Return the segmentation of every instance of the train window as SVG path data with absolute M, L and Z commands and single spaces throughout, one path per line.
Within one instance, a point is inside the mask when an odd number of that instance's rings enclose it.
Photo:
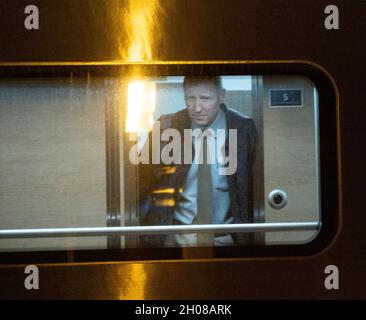
M 249 73 L 246 65 L 187 66 L 172 65 L 168 66 L 121 66 L 113 68 L 108 72 L 97 67 L 46 69 L 4 68 L 0 82 L 0 252 L 92 250 L 110 249 L 103 252 L 128 252 L 149 252 L 152 258 L 160 257 L 156 252 L 178 252 L 211 248 L 210 256 L 227 256 L 227 251 L 238 257 L 244 253 L 269 255 L 267 248 L 292 248 L 289 252 L 301 254 L 301 248 L 323 247 L 334 236 L 337 225 L 337 212 L 329 214 L 332 205 L 337 208 L 337 173 L 336 134 L 335 125 L 326 131 L 324 114 L 336 120 L 334 92 L 329 81 L 320 70 L 298 73 Z M 326 154 L 322 150 L 333 150 Z

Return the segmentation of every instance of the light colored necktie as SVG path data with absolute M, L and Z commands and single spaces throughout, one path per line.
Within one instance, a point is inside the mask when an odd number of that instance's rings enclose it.
M 201 154 L 200 161 L 198 165 L 197 182 L 197 220 L 198 224 L 212 224 L 213 206 L 213 194 L 211 170 L 212 165 L 212 161 L 209 161 L 210 157 L 213 157 L 213 155 L 209 155 L 210 149 L 207 142 L 208 137 L 205 135 L 203 135 L 201 145 Z M 202 246 L 214 246 L 214 233 L 197 233 L 197 245 Z

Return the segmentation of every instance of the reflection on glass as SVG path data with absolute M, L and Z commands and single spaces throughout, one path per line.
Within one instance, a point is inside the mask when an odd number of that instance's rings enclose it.
M 147 61 L 152 59 L 153 47 L 157 40 L 159 33 L 156 28 L 161 18 L 158 14 L 160 9 L 158 1 L 134 0 L 128 0 L 122 11 L 119 3 L 114 0 L 111 0 L 108 6 L 112 16 L 112 20 L 118 25 L 122 24 L 123 28 L 116 28 L 116 39 L 120 44 L 120 56 L 122 60 L 135 62 L 138 61 Z
M 47 79 L 37 80 L 28 79 L 12 81 L 1 80 L 0 85 L 0 229 L 55 228 L 95 226 L 100 227 L 105 226 L 106 191 L 104 97 L 101 90 L 102 83 L 73 79 L 72 84 L 64 80 Z M 82 248 L 106 248 L 106 242 L 104 237 L 88 238 L 14 239 L 0 240 L 0 250 L 23 249 L 60 249 L 77 247 Z
M 0 85 L 0 229 L 76 227 L 106 227 L 107 206 L 121 204 L 121 226 L 160 226 L 202 224 L 217 224 L 222 225 L 257 222 L 257 213 L 265 218 L 259 222 L 320 222 L 320 205 L 318 183 L 318 108 L 313 83 L 302 77 L 263 76 L 259 82 L 259 76 L 221 76 L 222 86 L 217 88 L 196 83 L 188 88 L 183 83 L 183 75 L 151 78 L 108 78 L 109 87 L 103 79 L 75 79 L 68 81 L 55 79 L 7 81 L 3 80 Z M 199 164 L 185 162 L 186 151 L 194 151 L 201 136 L 189 136 L 193 139 L 186 145 L 184 130 L 205 129 L 214 124 L 225 132 L 224 139 L 214 136 L 215 146 L 208 144 L 207 150 L 215 150 L 210 176 L 206 174 L 206 184 L 198 183 L 200 172 Z M 0 250 L 24 250 L 76 248 L 106 248 L 106 237 L 82 238 L 74 238 L 15 240 L 0 240 Z M 153 243 L 148 244 L 145 236 L 134 236 L 134 242 L 122 241 L 123 245 L 135 247 L 147 245 L 156 246 L 199 246 L 197 234 L 177 234 L 175 238 L 156 235 L 152 236 Z M 267 232 L 259 244 L 305 243 L 317 235 L 317 230 L 290 232 Z M 237 136 L 237 167 L 234 173 L 223 177 L 217 173 L 229 163 L 222 162 L 230 151 L 228 129 L 235 129 Z M 229 233 L 215 234 L 210 244 L 222 246 L 256 244 L 251 233 L 233 235 Z M 301 105 L 280 104 L 277 108 L 271 108 L 270 93 L 274 91 L 286 93 L 293 89 L 301 93 Z M 213 190 L 210 201 L 203 202 L 212 216 L 207 220 L 198 217 L 198 204 L 203 197 L 202 185 Z M 288 198 L 285 206 L 270 206 L 267 200 L 270 192 L 279 189 L 284 190 Z M 137 159 L 145 159 L 146 163 L 132 163 L 128 155 L 135 145 L 130 136 L 138 137 Z M 116 132 L 118 126 L 111 128 L 106 120 L 107 109 L 109 119 L 118 119 L 123 114 L 124 132 Z M 157 159 L 152 145 L 146 158 L 140 157 L 154 137 L 157 141 Z M 120 184 L 121 195 L 113 193 L 117 189 L 107 183 L 107 177 L 117 177 L 112 184 Z M 152 130 L 159 123 L 160 127 L 155 137 Z M 210 110 L 219 111 L 211 117 Z M 181 157 L 172 156 L 178 150 Z M 166 159 L 174 159 L 170 164 Z
M 156 95 L 155 82 L 133 82 L 128 84 L 128 98 L 127 111 L 126 128 L 126 132 L 130 133 L 134 133 L 143 132 L 151 130 L 153 123 L 153 115 L 155 108 Z

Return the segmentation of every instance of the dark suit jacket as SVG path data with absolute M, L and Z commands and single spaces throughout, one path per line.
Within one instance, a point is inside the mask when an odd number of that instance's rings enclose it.
M 175 210 L 179 200 L 180 193 L 184 186 L 190 166 L 190 164 L 184 164 L 183 158 L 184 150 L 181 153 L 182 159 L 181 164 L 164 165 L 164 163 L 151 165 L 151 133 L 149 138 L 150 152 L 150 164 L 140 164 L 138 167 L 138 176 L 140 211 L 140 225 L 170 225 L 174 223 L 173 219 Z M 230 198 L 230 207 L 231 213 L 234 218 L 234 223 L 249 223 L 253 221 L 253 164 L 255 153 L 256 130 L 253 120 L 245 117 L 235 110 L 228 108 L 222 103 L 221 108 L 225 112 L 227 125 L 227 129 L 237 129 L 237 169 L 235 173 L 228 176 L 228 183 Z M 161 131 L 168 128 L 174 128 L 178 130 L 183 138 L 185 129 L 191 129 L 191 121 L 187 109 L 185 109 L 176 113 L 162 116 L 160 120 Z M 164 246 L 165 235 L 140 236 L 140 242 L 141 246 Z M 250 244 L 253 237 L 249 234 L 237 234 L 231 234 L 237 244 Z M 226 138 L 225 147 L 225 154 L 229 155 L 229 142 Z M 160 145 L 162 149 L 167 142 Z M 194 148 L 192 147 L 193 159 L 194 157 Z

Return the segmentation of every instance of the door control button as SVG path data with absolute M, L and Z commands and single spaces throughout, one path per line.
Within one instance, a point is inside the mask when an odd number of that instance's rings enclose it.
M 270 192 L 268 196 L 268 202 L 270 206 L 274 209 L 281 209 L 285 207 L 287 203 L 288 200 L 286 192 L 280 189 L 275 189 Z

